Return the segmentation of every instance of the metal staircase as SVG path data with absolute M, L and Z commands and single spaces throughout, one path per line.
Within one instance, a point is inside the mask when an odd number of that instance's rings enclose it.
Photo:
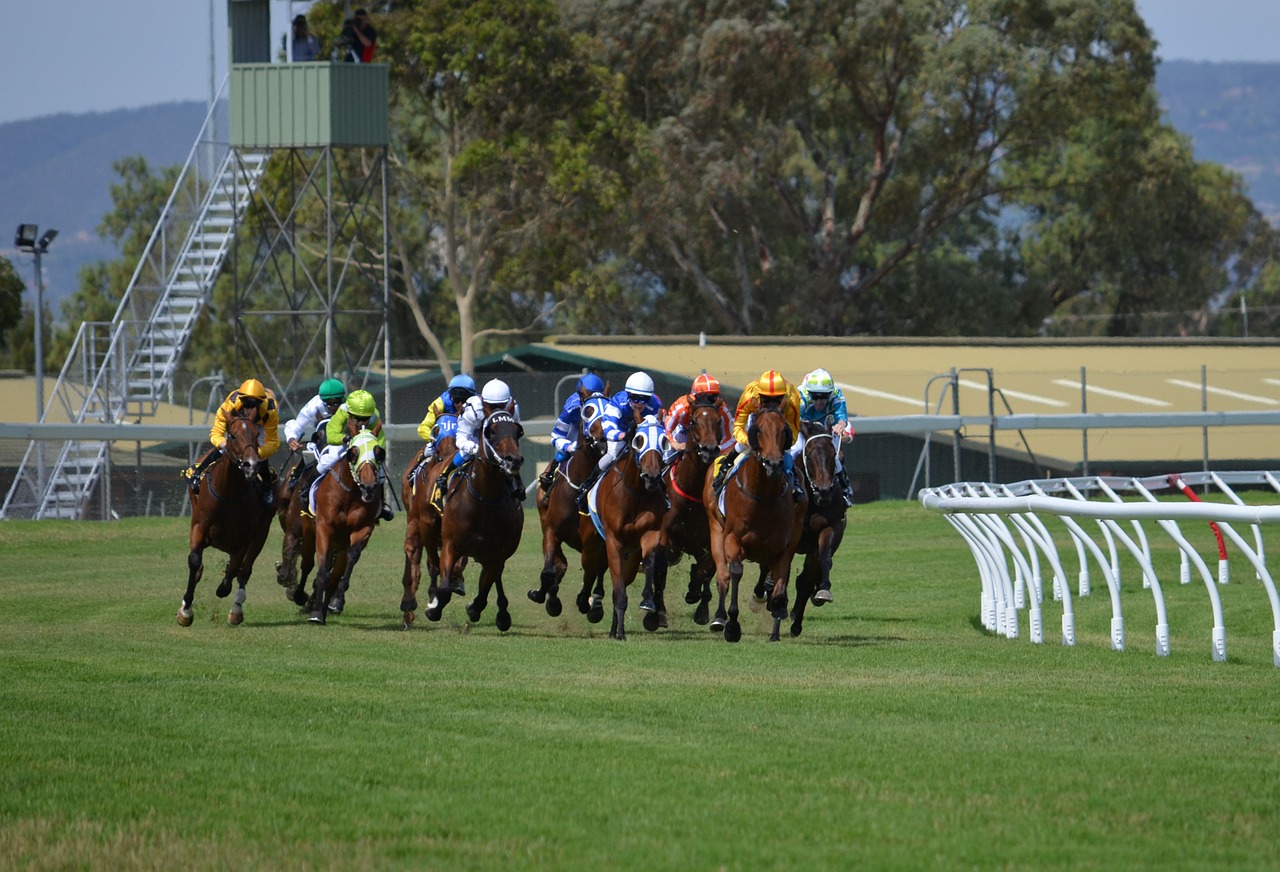
M 175 374 L 242 218 L 255 195 L 270 152 L 245 152 L 213 139 L 215 111 L 211 110 L 111 322 L 83 322 L 46 407 L 41 423 L 114 423 L 154 416 L 160 403 L 172 393 Z M 82 518 L 109 462 L 109 442 L 82 440 L 33 440 L 0 510 L 0 518 Z

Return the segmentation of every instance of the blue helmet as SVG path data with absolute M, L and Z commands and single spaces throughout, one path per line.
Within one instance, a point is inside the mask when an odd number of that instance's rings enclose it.
M 593 373 L 586 373 L 577 381 L 577 388 L 588 393 L 598 393 L 603 392 L 605 386 L 603 380 L 597 375 Z
M 474 394 L 476 390 L 476 384 L 474 380 L 471 376 L 464 374 L 460 374 L 453 377 L 448 384 L 448 389 L 464 389 Z

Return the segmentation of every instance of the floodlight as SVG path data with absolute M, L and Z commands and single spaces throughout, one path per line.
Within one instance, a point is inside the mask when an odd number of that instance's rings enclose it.
M 33 251 L 35 247 L 38 230 L 38 226 L 33 224 L 19 224 L 17 230 L 15 237 L 15 247 L 23 251 Z
M 38 246 L 41 251 L 47 251 L 49 245 L 59 233 L 56 229 L 49 229 L 39 238 Z

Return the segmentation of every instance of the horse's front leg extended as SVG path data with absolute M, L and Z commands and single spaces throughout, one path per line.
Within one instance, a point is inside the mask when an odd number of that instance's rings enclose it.
M 791 612 L 792 622 L 790 629 L 790 633 L 793 638 L 801 635 L 803 628 L 803 623 L 805 612 L 810 596 L 814 594 L 814 580 L 817 573 L 814 567 L 815 556 L 811 553 L 806 556 L 801 572 L 796 579 L 795 585 L 796 589 L 795 604 Z
M 628 604 L 626 589 L 629 583 L 634 577 L 638 564 L 638 556 L 624 560 L 621 545 L 614 540 L 610 540 L 606 543 L 609 571 L 612 582 L 613 620 L 610 632 L 610 638 L 625 642 L 625 615 Z
M 660 608 L 660 600 L 665 581 L 666 569 L 666 549 L 659 544 L 657 533 L 642 536 L 643 563 L 645 578 L 645 584 L 640 609 L 645 612 L 643 623 L 646 630 L 651 632 L 666 624 L 665 608 Z
M 416 595 L 420 584 L 421 574 L 421 561 L 423 549 L 422 539 L 416 518 L 411 514 L 407 521 L 404 548 L 405 559 L 402 580 L 403 592 L 400 606 L 403 618 L 403 625 L 406 630 L 412 625 L 418 605 Z
M 814 606 L 820 606 L 833 601 L 831 590 L 830 574 L 833 562 L 834 544 L 836 533 L 834 529 L 828 528 L 819 535 L 817 551 L 818 577 L 816 587 L 812 594 Z M 806 568 L 809 560 L 806 559 Z
M 176 617 L 180 626 L 189 627 L 193 622 L 192 606 L 195 589 L 202 577 L 203 571 L 202 553 L 205 546 L 193 533 L 193 544 L 188 556 L 188 581 L 186 590 L 182 598 Z
M 497 594 L 496 602 L 498 609 L 495 621 L 496 628 L 502 632 L 508 631 L 512 623 L 509 611 L 509 603 L 502 581 L 502 573 L 505 561 L 482 566 L 476 599 L 466 607 L 468 617 L 473 623 L 478 621 L 487 604 L 489 590 L 496 588 Z

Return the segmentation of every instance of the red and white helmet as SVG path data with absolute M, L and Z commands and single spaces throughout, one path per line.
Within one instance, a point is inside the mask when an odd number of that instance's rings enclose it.
M 788 386 L 784 377 L 775 370 L 769 370 L 762 374 L 757 382 L 758 391 L 761 396 L 781 397 L 786 395 Z
M 720 390 L 720 384 L 715 377 L 704 373 L 695 378 L 692 384 L 691 393 L 695 395 L 706 394 L 719 394 Z

